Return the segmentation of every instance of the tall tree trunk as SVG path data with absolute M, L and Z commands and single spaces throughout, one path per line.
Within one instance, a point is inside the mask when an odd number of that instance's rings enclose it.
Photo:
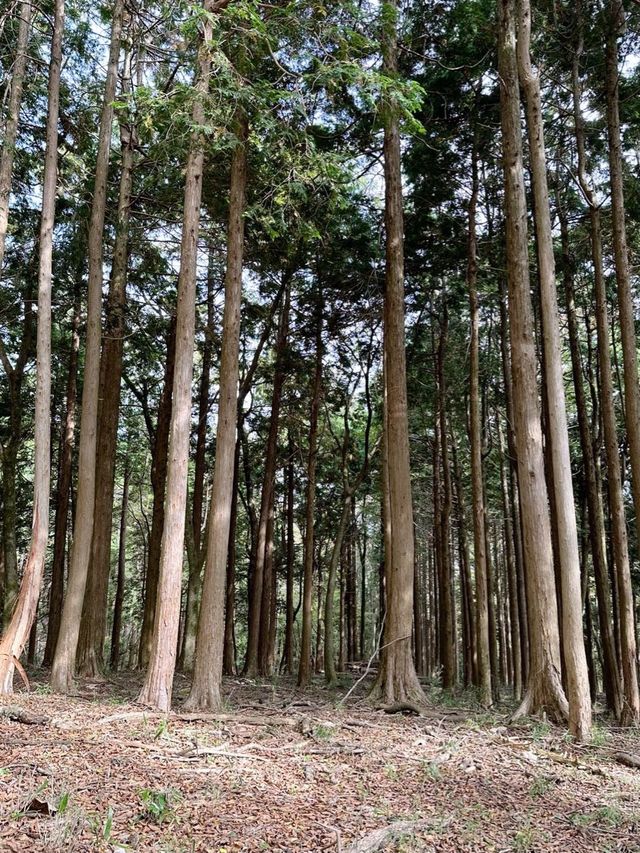
M 176 353 L 176 315 L 172 314 L 167 337 L 167 348 L 162 392 L 159 401 L 156 427 L 153 436 L 153 442 L 151 472 L 151 482 L 153 494 L 153 504 L 151 528 L 149 541 L 145 588 L 144 593 L 142 622 L 138 658 L 139 667 L 146 667 L 149 661 L 154 627 L 159 571 L 162 533 L 164 525 L 164 514 L 170 426 L 172 417 L 172 406 Z
M 284 658 L 286 674 L 292 676 L 294 671 L 294 655 L 293 640 L 294 618 L 294 604 L 295 538 L 295 486 L 293 460 L 294 450 L 292 433 L 289 426 L 287 433 L 288 444 L 287 451 L 287 460 L 285 468 L 286 497 L 286 612 Z
M 209 396 L 212 353 L 212 339 L 214 319 L 214 249 L 209 247 L 209 267 L 207 279 L 207 325 L 205 331 L 198 399 L 198 417 L 196 431 L 196 447 L 194 467 L 194 480 L 191 519 L 187 518 L 187 553 L 189 565 L 189 573 L 186 596 L 183 633 L 180 646 L 179 667 L 188 671 L 192 669 L 194 661 L 203 567 L 205 558 L 202 527 L 205 490 L 207 423 L 209 406 Z M 235 505 L 232 509 L 232 530 L 235 529 Z M 234 488 L 234 505 L 236 501 Z
M 78 358 L 79 346 L 80 307 L 79 282 L 83 266 L 81 261 L 75 283 L 73 316 L 72 321 L 66 389 L 66 402 L 64 420 L 61 432 L 58 455 L 58 470 L 53 551 L 47 632 L 43 661 L 44 668 L 51 666 L 57 640 L 64 594 L 64 580 L 68 522 L 75 433 Z
M 545 359 L 545 386 L 552 466 L 554 503 L 557 516 L 558 553 L 561 579 L 562 631 L 570 730 L 577 740 L 588 739 L 592 718 L 587 665 L 582 622 L 580 563 L 569 444 L 555 275 L 554 252 L 547 181 L 547 172 L 539 79 L 531 64 L 530 51 L 531 14 L 529 0 L 518 0 L 518 56 L 519 74 L 525 98 L 534 202 Z
M 606 537 L 602 504 L 594 456 L 593 444 L 586 403 L 574 293 L 572 261 L 570 254 L 567 218 L 563 205 L 558 201 L 562 248 L 563 283 L 564 287 L 574 390 L 580 438 L 586 494 L 588 529 L 598 606 L 598 615 L 603 661 L 603 680 L 608 707 L 619 717 L 622 707 L 621 683 L 613 633 L 611 611 L 611 595 L 605 545 Z M 579 110 L 579 95 L 577 70 L 577 62 L 574 58 L 574 116 L 576 104 Z M 580 126 L 581 117 L 578 112 L 576 123 L 578 134 L 582 133 Z
M 223 675 L 234 675 L 236 670 L 235 621 L 236 543 L 236 535 L 238 508 L 238 496 L 240 465 L 240 434 L 243 429 L 243 416 L 239 411 L 234 460 L 234 474 L 230 520 L 230 530 L 228 546 L 225 595 L 225 616 L 223 662 Z
M 448 447 L 446 400 L 445 362 L 448 328 L 448 311 L 445 303 L 443 310 L 437 358 L 438 409 L 436 429 L 439 433 L 440 458 L 433 461 L 435 465 L 441 464 L 442 476 L 442 500 L 440 508 L 440 518 L 434 522 L 440 526 L 439 542 L 441 551 L 439 561 L 440 623 L 440 659 L 442 670 L 442 686 L 446 689 L 454 688 L 456 681 L 456 641 L 454 597 L 452 585 L 451 540 L 450 520 L 451 514 L 451 478 Z
M 545 710 L 555 718 L 568 716 L 568 705 L 561 683 L 560 645 L 550 525 L 545 478 L 537 384 L 537 370 L 528 260 L 527 215 L 523 173 L 519 93 L 516 51 L 514 0 L 499 0 L 499 71 L 501 79 L 501 112 L 506 224 L 506 242 L 513 401 L 519 476 L 519 486 L 528 595 L 531 674 L 525 698 L 517 713 L 523 714 Z
M 124 0 L 116 0 L 113 5 L 111 39 L 100 126 L 93 198 L 88 240 L 88 269 L 87 326 L 79 445 L 78 490 L 66 594 L 62 611 L 59 634 L 51 674 L 51 687 L 54 692 L 67 693 L 72 690 L 81 617 L 91 552 L 96 480 L 96 452 L 99 396 L 103 265 L 103 238 L 110 148 L 124 6 Z
M 13 692 L 14 663 L 20 658 L 35 620 L 44 571 L 49 528 L 51 415 L 51 309 L 53 240 L 57 175 L 58 123 L 64 18 L 64 0 L 55 0 L 54 19 L 48 85 L 48 103 L 41 220 L 39 239 L 38 306 L 35 417 L 34 482 L 31 543 L 24 567 L 18 597 L 9 623 L 0 641 L 0 693 L 9 694 Z
M 222 701 L 220 690 L 221 686 L 224 642 L 224 601 L 234 474 L 237 416 L 239 364 L 239 343 L 244 241 L 244 218 L 247 178 L 247 143 L 248 129 L 246 117 L 238 115 L 236 132 L 237 139 L 232 158 L 231 170 L 229 220 L 227 239 L 227 267 L 225 281 L 225 300 L 223 322 L 215 464 L 207 539 L 207 552 L 195 654 L 193 682 L 186 706 L 190 708 L 220 709 Z
M 302 609 L 302 623 L 301 644 L 298 674 L 298 685 L 303 687 L 309 684 L 311 679 L 312 615 L 313 584 L 315 505 L 319 407 L 322 387 L 322 358 L 323 350 L 322 341 L 323 311 L 322 294 L 318 283 L 318 291 L 316 297 L 316 321 L 315 364 L 310 415 L 305 524 L 303 560 L 303 579 L 304 583 Z
M 614 563 L 616 571 L 620 633 L 620 654 L 622 665 L 624 703 L 620 718 L 623 725 L 636 724 L 640 718 L 640 697 L 637 677 L 635 628 L 627 534 L 613 393 L 607 302 L 603 268 L 599 208 L 594 206 L 591 210 L 592 249 L 593 255 L 600 387 L 609 498 Z
M 640 543 L 640 382 L 638 368 L 638 353 L 635 326 L 635 314 L 626 231 L 623 177 L 623 162 L 619 108 L 618 36 L 622 32 L 625 22 L 624 6 L 622 0 L 608 0 L 609 17 L 606 44 L 606 101 L 607 129 L 611 199 L 612 240 L 617 288 L 620 333 L 622 345 L 624 372 L 624 413 L 629 449 L 632 491 L 636 520 L 637 538 Z
M 108 585 L 111 566 L 111 545 L 113 521 L 113 502 L 124 343 L 128 253 L 129 219 L 136 138 L 134 129 L 130 123 L 122 121 L 120 125 L 121 153 L 121 169 L 116 229 L 108 299 L 106 309 L 100 367 L 100 394 L 98 412 L 95 476 L 95 506 L 91 552 L 79 634 L 76 665 L 79 674 L 96 678 L 104 669 L 103 648 L 106 630 Z M 127 98 L 131 91 L 131 57 L 128 51 L 123 66 L 122 98 Z
M 205 20 L 198 55 L 192 118 L 195 130 L 192 136 L 185 171 L 185 185 L 176 324 L 176 346 L 167 470 L 165 513 L 161 547 L 152 643 L 149 666 L 139 698 L 140 702 L 165 712 L 170 710 L 179 630 L 181 599 L 181 578 L 184 552 L 190 428 L 191 392 L 193 373 L 193 349 L 195 333 L 195 309 L 198 241 L 204 158 L 204 141 L 199 129 L 205 122 L 203 101 L 208 91 L 210 75 L 210 59 L 207 43 L 212 25 Z M 203 9 L 205 13 L 211 10 L 212 0 L 204 0 Z
M 585 134 L 580 104 L 579 62 L 582 51 L 582 39 L 581 14 L 578 18 L 578 41 L 573 64 L 573 102 L 578 160 L 578 175 L 582 191 L 589 207 L 596 310 L 596 319 L 598 346 L 598 364 L 601 393 L 600 401 L 607 467 L 614 573 L 614 589 L 618 602 L 616 607 L 620 629 L 619 654 L 622 664 L 622 682 L 623 702 L 619 717 L 624 724 L 636 723 L 640 717 L 640 700 L 636 664 L 636 645 L 627 534 L 613 393 L 608 312 L 603 267 L 600 210 L 588 181 L 586 169 Z M 601 595 L 605 594 L 606 578 L 601 576 Z M 615 692 L 615 667 L 609 672 Z
M 112 630 L 110 657 L 110 667 L 112 671 L 117 671 L 119 666 L 122 617 L 124 594 L 126 562 L 126 539 L 130 473 L 127 467 L 124 474 L 123 490 L 120 521 L 117 579 Z
M 19 23 L 15 57 L 13 62 L 6 120 L 4 127 L 4 135 L 0 157 L 0 273 L 2 272 L 9 215 L 9 210 L 15 149 L 19 122 L 23 87 L 28 58 L 28 44 L 32 12 L 32 0 L 23 0 L 19 7 Z
M 519 701 L 522 697 L 523 686 L 521 646 L 520 615 L 518 605 L 518 581 L 512 520 L 507 477 L 504 460 L 505 451 L 502 430 L 499 415 L 496 419 L 499 444 L 500 462 L 500 473 L 504 530 L 505 554 L 508 587 L 510 634 L 511 649 L 513 660 L 513 687 L 514 697 Z
M 412 653 L 414 545 L 407 401 L 405 339 L 403 211 L 401 174 L 401 150 L 397 106 L 392 98 L 384 102 L 384 151 L 386 251 L 384 313 L 385 452 L 388 483 L 389 533 L 385 555 L 386 609 L 384 640 L 378 676 L 372 690 L 372 695 L 388 703 L 406 700 L 422 702 L 425 698 L 416 674 Z M 382 39 L 384 73 L 391 77 L 397 76 L 397 40 L 398 8 L 396 0 L 385 0 L 381 11 L 383 28 Z
M 274 493 L 278 445 L 279 417 L 282 395 L 286 374 L 284 361 L 287 343 L 290 305 L 290 281 L 286 281 L 285 302 L 282 309 L 276 346 L 271 412 L 265 457 L 265 465 L 257 537 L 256 560 L 253 577 L 249 613 L 249 628 L 245 674 L 249 677 L 254 677 L 259 671 L 261 675 L 268 675 L 265 669 L 270 616 L 270 601 L 272 577 L 265 572 L 267 568 L 273 569 L 273 562 L 267 567 L 267 553 L 272 544 L 268 540 L 269 519 L 273 516 Z
M 479 358 L 479 321 L 477 283 L 477 248 L 476 219 L 478 188 L 478 175 L 476 143 L 475 138 L 472 154 L 472 190 L 468 211 L 468 237 L 467 284 L 469 293 L 471 338 L 470 343 L 470 395 L 469 399 L 472 501 L 476 605 L 476 628 L 477 682 L 480 703 L 487 708 L 492 704 L 487 581 L 487 562 L 485 550 L 485 519 L 482 459 L 482 429 L 480 405 Z

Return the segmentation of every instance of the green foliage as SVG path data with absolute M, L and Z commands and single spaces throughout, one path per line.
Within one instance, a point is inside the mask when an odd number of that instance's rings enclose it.
M 176 799 L 176 792 L 169 790 L 144 789 L 139 790 L 138 795 L 143 808 L 143 816 L 156 822 L 161 823 L 173 816 L 173 805 Z

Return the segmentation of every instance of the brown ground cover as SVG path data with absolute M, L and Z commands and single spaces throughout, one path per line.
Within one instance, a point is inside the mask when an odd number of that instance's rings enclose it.
M 44 687 L 2 701 L 48 719 L 45 724 L 29 725 L 0 716 L 0 851 L 26 853 L 45 851 L 155 851 L 162 853 L 277 851 L 281 853 L 349 852 L 360 838 L 373 844 L 372 832 L 403 821 L 400 831 L 372 850 L 436 853 L 535 853 L 606 853 L 610 851 L 640 851 L 640 771 L 624 767 L 615 760 L 616 752 L 640 753 L 639 733 L 598 725 L 593 744 L 581 748 L 570 743 L 563 730 L 535 720 L 509 727 L 506 713 L 485 714 L 435 701 L 425 716 L 388 715 L 370 708 L 357 690 L 344 706 L 337 707 L 341 694 L 328 693 L 320 685 L 300 695 L 287 680 L 261 685 L 230 679 L 226 684 L 228 711 L 216 718 L 180 716 L 179 704 L 187 682 L 178 678 L 176 712 L 167 718 L 146 712 L 132 703 L 139 685 L 133 675 L 108 683 L 82 683 L 73 699 L 49 695 Z

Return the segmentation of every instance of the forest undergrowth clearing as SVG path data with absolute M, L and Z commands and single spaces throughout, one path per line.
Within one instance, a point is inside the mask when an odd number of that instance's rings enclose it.
M 34 692 L 0 700 L 3 706 L 14 705 L 47 722 L 29 726 L 0 715 L 0 851 L 26 853 L 45 851 L 156 851 L 163 853 L 266 851 L 293 853 L 371 851 L 454 853 L 481 851 L 522 853 L 640 851 L 640 771 L 616 763 L 616 752 L 640 754 L 640 734 L 599 725 L 590 746 L 572 745 L 563 730 L 533 719 L 509 727 L 507 712 L 484 713 L 435 701 L 424 716 L 388 715 L 367 706 L 362 692 L 338 708 L 342 692 L 329 692 L 319 685 L 302 694 L 286 679 L 263 685 L 230 678 L 225 684 L 228 707 L 221 715 L 181 715 L 179 708 L 189 683 L 177 678 L 175 710 L 169 717 L 148 712 L 133 703 L 139 684 L 138 676 L 126 675 L 113 682 L 78 682 L 78 696 L 64 698 L 49 694 L 36 678 Z M 397 829 L 396 833 L 385 833 L 377 846 L 375 830 Z

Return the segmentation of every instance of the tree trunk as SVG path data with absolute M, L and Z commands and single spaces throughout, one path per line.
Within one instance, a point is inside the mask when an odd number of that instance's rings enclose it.
M 195 130 L 192 136 L 185 171 L 185 185 L 176 324 L 176 346 L 167 470 L 165 513 L 161 544 L 156 603 L 150 659 L 145 681 L 139 697 L 139 702 L 165 712 L 170 711 L 179 630 L 181 599 L 181 580 L 184 550 L 190 430 L 191 390 L 193 371 L 193 349 L 195 333 L 195 311 L 198 241 L 204 158 L 204 141 L 199 129 L 205 121 L 203 100 L 208 91 L 210 72 L 210 59 L 207 45 L 211 24 L 205 21 L 199 50 L 195 86 L 196 94 L 192 114 Z M 203 10 L 208 13 L 212 0 L 205 0 Z
M 384 357 L 386 456 L 386 475 L 388 479 L 389 535 L 387 539 L 389 547 L 385 552 L 386 610 L 384 640 L 378 676 L 372 690 L 372 698 L 379 698 L 388 703 L 406 700 L 424 702 L 425 698 L 416 674 L 412 653 L 414 544 L 408 424 L 405 341 L 403 211 L 401 173 L 401 150 L 397 104 L 390 98 L 384 105 L 384 154 L 386 253 L 384 311 Z M 398 9 L 396 0 L 388 0 L 382 6 L 384 73 L 394 78 L 397 74 L 397 37 Z
M 640 716 L 640 701 L 636 665 L 636 646 L 627 534 L 613 393 L 609 331 L 609 323 L 603 267 L 600 219 L 600 210 L 588 181 L 586 169 L 585 134 L 580 104 L 579 62 L 582 51 L 582 37 L 581 16 L 578 20 L 578 41 L 573 64 L 573 102 L 578 160 L 578 175 L 582 191 L 590 210 L 591 241 L 596 305 L 596 319 L 598 346 L 598 364 L 601 393 L 600 401 L 607 467 L 614 573 L 614 592 L 617 596 L 617 611 L 620 629 L 619 654 L 622 664 L 622 685 L 623 699 L 620 717 L 623 724 L 637 723 Z M 613 692 L 615 688 L 615 667 L 611 667 L 609 672 Z M 605 596 L 606 576 L 601 575 L 601 595 Z M 609 632 L 605 629 L 602 642 Z M 597 478 L 597 470 L 594 464 L 594 473 Z M 597 504 L 593 510 L 597 516 Z M 595 554 L 600 550 L 596 544 Z
M 518 56 L 519 74 L 525 97 L 533 189 L 545 358 L 545 386 L 553 479 L 554 504 L 557 516 L 558 553 L 561 579 L 562 630 L 570 731 L 578 741 L 588 739 L 592 718 L 587 665 L 582 622 L 580 563 L 569 444 L 555 275 L 555 263 L 547 180 L 547 173 L 539 80 L 531 64 L 530 51 L 531 12 L 528 0 L 518 0 Z
M 298 686 L 303 687 L 309 685 L 311 678 L 312 616 L 315 511 L 318 428 L 318 421 L 322 382 L 322 340 L 323 310 L 322 295 L 318 284 L 318 292 L 316 296 L 316 337 L 315 366 L 310 415 L 305 526 L 304 543 L 303 570 L 304 588 L 303 593 L 301 646 L 298 673 Z
M 111 545 L 113 521 L 113 503 L 124 340 L 128 255 L 129 217 L 134 162 L 135 134 L 132 126 L 122 121 L 120 127 L 121 149 L 121 170 L 116 229 L 108 299 L 106 309 L 100 367 L 100 390 L 95 475 L 95 506 L 90 560 L 79 634 L 76 666 L 79 674 L 94 678 L 100 675 L 104 667 L 103 648 L 106 630 L 108 585 L 111 566 Z M 131 90 L 130 53 L 124 59 L 122 97 L 128 97 Z
M 172 314 L 167 337 L 167 349 L 163 385 L 158 408 L 157 424 L 153 438 L 153 445 L 151 471 L 151 483 L 154 496 L 148 554 L 143 606 L 143 612 L 138 659 L 138 666 L 146 668 L 150 655 L 154 624 L 159 572 L 161 541 L 164 524 L 164 511 L 168 457 L 169 434 L 172 415 L 172 401 L 176 351 L 176 315 Z
M 629 556 L 615 412 L 614 406 L 607 304 L 602 255 L 599 208 L 594 205 L 591 209 L 592 249 L 593 254 L 597 333 L 602 416 L 604 433 L 614 563 L 616 570 L 620 632 L 620 654 L 622 665 L 624 703 L 620 719 L 623 725 L 637 724 L 640 718 L 640 700 L 636 664 L 636 644 Z
M 31 543 L 24 567 L 18 597 L 9 623 L 0 641 L 0 694 L 9 694 L 13 692 L 14 663 L 20 658 L 35 620 L 44 570 L 49 527 L 51 415 L 51 318 L 52 262 L 57 173 L 58 125 L 64 20 L 64 0 L 55 0 L 54 17 L 48 85 L 48 102 L 41 219 L 39 239 L 38 305 L 35 416 L 34 483 Z
M 287 499 L 286 510 L 286 612 L 284 658 L 286 674 L 292 676 L 294 671 L 294 655 L 293 640 L 294 618 L 294 601 L 295 541 L 294 537 L 295 513 L 295 486 L 293 462 L 294 450 L 293 439 L 291 430 L 289 427 L 287 431 L 288 443 L 287 460 L 285 470 L 286 493 Z
M 219 709 L 222 702 L 220 690 L 221 685 L 224 642 L 224 605 L 226 573 L 234 476 L 237 416 L 239 364 L 239 344 L 244 238 L 244 217 L 247 177 L 247 147 L 248 126 L 244 116 L 239 115 L 236 146 L 232 156 L 224 306 L 215 464 L 207 538 L 207 553 L 195 655 L 193 683 L 185 706 L 193 709 L 198 708 Z
M 266 569 L 273 570 L 273 560 L 267 567 L 267 553 L 272 544 L 268 540 L 269 519 L 273 516 L 274 491 L 278 445 L 279 415 L 282 395 L 286 374 L 284 360 L 287 343 L 290 303 L 290 282 L 287 280 L 285 298 L 280 321 L 275 356 L 274 379 L 269 427 L 265 457 L 265 465 L 257 537 L 256 562 L 254 568 L 249 613 L 249 627 L 245 673 L 249 677 L 254 677 L 258 672 L 264 676 L 269 674 L 265 668 L 268 645 L 267 641 L 269 630 L 272 577 L 267 575 Z
M 238 505 L 238 496 L 240 465 L 240 434 L 243 429 L 243 416 L 239 411 L 234 460 L 234 474 L 227 560 L 225 595 L 225 616 L 223 662 L 223 675 L 233 675 L 236 671 L 236 655 L 234 622 L 235 624 L 236 540 Z
M 120 523 L 117 582 L 114 606 L 110 658 L 110 667 L 113 672 L 117 671 L 119 666 L 121 630 L 125 580 L 127 519 L 129 488 L 129 469 L 126 467 L 124 476 Z
M 623 161 L 619 109 L 618 37 L 624 28 L 625 16 L 622 0 L 608 0 L 609 19 L 606 46 L 606 105 L 611 205 L 612 237 L 624 371 L 624 413 L 632 475 L 631 480 L 638 541 L 640 541 L 640 382 L 638 370 L 638 353 L 635 328 L 635 315 L 625 221 L 625 206 L 623 180 Z
M 550 525 L 545 478 L 537 384 L 537 370 L 528 262 L 527 215 L 523 174 L 518 77 L 517 70 L 514 7 L 514 0 L 499 0 L 499 71 L 501 79 L 501 110 L 506 226 L 506 243 L 513 402 L 521 510 L 529 611 L 529 632 L 531 663 L 531 674 L 525 698 L 517 713 L 522 714 L 546 710 L 553 718 L 565 718 L 568 713 L 568 705 L 561 683 L 560 645 Z
M 456 642 L 454 598 L 452 584 L 452 571 L 450 542 L 451 494 L 451 479 L 448 446 L 446 403 L 445 361 L 448 330 L 448 311 L 444 304 L 437 358 L 438 410 L 436 428 L 439 434 L 440 458 L 433 461 L 436 466 L 441 463 L 442 477 L 442 501 L 440 507 L 440 518 L 434 522 L 440 526 L 439 588 L 440 598 L 440 659 L 442 670 L 442 686 L 446 689 L 454 688 L 456 681 L 456 659 L 455 650 Z
M 124 6 L 123 0 L 114 0 L 111 39 L 99 133 L 98 150 L 88 243 L 88 268 L 87 328 L 79 445 L 78 490 L 66 594 L 62 611 L 59 634 L 51 674 L 51 687 L 54 692 L 67 693 L 72 690 L 83 602 L 91 553 L 96 479 L 96 447 L 99 397 L 102 293 L 103 275 L 103 239 L 110 146 Z
M 13 61 L 6 120 L 4 126 L 4 135 L 0 157 L 0 272 L 2 271 L 5 249 L 6 236 L 8 228 L 9 210 L 15 149 L 20 116 L 20 110 L 24 80 L 28 58 L 28 44 L 32 12 L 32 0 L 23 0 L 19 8 L 19 23 L 15 57 Z
M 563 282 L 565 294 L 567 320 L 576 407 L 578 419 L 586 495 L 589 537 L 594 574 L 603 662 L 603 681 L 608 706 L 618 718 L 622 709 L 621 685 L 611 618 L 611 595 L 605 545 L 606 537 L 602 504 L 595 463 L 592 438 L 582 377 L 583 376 L 574 295 L 573 275 L 566 213 L 562 205 L 558 202 L 562 247 Z M 574 88 L 574 116 L 576 104 L 579 108 L 579 91 Z M 581 118 L 578 114 L 576 125 L 579 132 Z M 578 81 L 576 65 L 573 86 Z
M 480 406 L 479 360 L 479 322 L 477 284 L 477 251 L 476 218 L 478 187 L 478 177 L 476 144 L 475 139 L 472 154 L 472 190 L 468 211 L 468 243 L 467 284 L 469 292 L 470 316 L 470 396 L 469 400 L 472 503 L 476 605 L 476 628 L 477 682 L 480 703 L 487 708 L 492 704 L 487 583 L 487 567 L 484 524 L 485 517 L 482 460 L 482 428 Z
M 64 420 L 60 438 L 58 456 L 59 460 L 56 502 L 53 552 L 47 633 L 43 662 L 43 667 L 51 667 L 59 630 L 60 618 L 64 595 L 64 579 L 67 536 L 75 430 L 79 340 L 80 312 L 79 281 L 83 266 L 81 262 L 75 285 L 74 302 L 66 390 L 66 403 Z
M 496 417 L 499 444 L 501 492 L 502 496 L 502 508 L 504 519 L 504 531 L 505 553 L 508 589 L 511 650 L 513 658 L 513 687 L 514 697 L 519 701 L 522 697 L 523 687 L 521 645 L 520 616 L 518 605 L 518 580 L 516 563 L 512 521 L 507 478 L 504 461 L 504 444 L 500 420 Z

